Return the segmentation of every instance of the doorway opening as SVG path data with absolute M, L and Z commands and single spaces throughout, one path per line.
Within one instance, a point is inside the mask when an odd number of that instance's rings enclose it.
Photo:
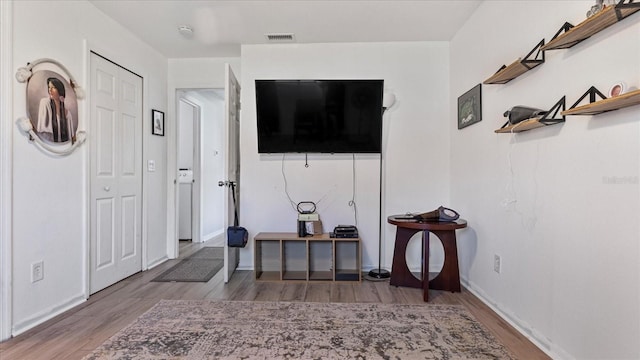
M 224 161 L 226 156 L 224 144 L 224 89 L 181 89 L 176 92 L 177 106 L 177 187 L 177 213 L 178 235 L 176 241 L 208 242 L 208 246 L 223 247 L 225 238 L 224 225 L 225 208 L 224 199 L 226 191 L 218 186 L 218 180 L 224 177 Z

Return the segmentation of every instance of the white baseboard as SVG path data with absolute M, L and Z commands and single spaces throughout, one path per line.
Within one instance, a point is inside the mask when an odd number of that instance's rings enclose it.
M 170 259 L 166 256 L 164 256 L 160 258 L 147 265 L 147 269 L 145 270 L 149 270 L 163 263 Z
M 479 299 L 500 317 L 508 323 L 529 340 L 543 352 L 553 359 L 562 360 L 574 360 L 574 358 L 558 347 L 549 339 L 539 332 L 528 323 L 509 311 L 502 309 L 501 305 L 488 296 L 483 290 L 472 282 L 465 278 L 461 278 L 461 282 L 463 286 Z
M 224 240 L 224 236 L 225 234 L 224 230 L 218 230 L 205 235 L 202 239 L 206 242 L 218 238 L 222 238 L 222 242 Z M 221 240 L 219 239 L 217 239 L 217 240 Z
M 85 295 L 83 293 L 62 304 L 40 312 L 29 318 L 14 325 L 12 331 L 12 336 L 16 336 L 45 322 L 61 314 L 86 301 Z

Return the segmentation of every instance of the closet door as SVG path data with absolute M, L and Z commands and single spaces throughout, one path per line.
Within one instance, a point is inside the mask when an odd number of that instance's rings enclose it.
M 91 53 L 91 110 L 89 139 L 90 149 L 90 292 L 94 293 L 140 271 L 142 262 L 141 242 L 142 194 L 142 78 L 98 55 Z

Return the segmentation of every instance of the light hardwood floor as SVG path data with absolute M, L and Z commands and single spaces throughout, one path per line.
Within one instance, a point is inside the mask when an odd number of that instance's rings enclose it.
M 151 282 L 149 281 L 180 260 L 170 260 L 155 268 L 132 276 L 93 295 L 84 303 L 20 335 L 0 344 L 0 360 L 80 359 L 150 308 L 161 299 L 195 299 L 261 301 L 347 302 L 369 302 L 410 304 L 423 304 L 421 289 L 416 289 L 390 286 L 388 281 L 374 282 L 364 280 L 360 283 L 305 283 L 255 282 L 251 271 L 237 271 L 227 285 L 223 283 L 221 271 L 206 283 L 174 283 Z M 430 303 L 463 305 L 519 359 L 550 359 L 545 354 L 493 312 L 471 293 L 465 289 L 460 293 L 430 291 Z M 193 244 L 189 242 L 180 242 L 180 259 L 209 244 Z

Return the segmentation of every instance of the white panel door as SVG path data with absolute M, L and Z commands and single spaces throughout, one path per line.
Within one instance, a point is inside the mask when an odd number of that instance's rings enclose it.
M 224 170 L 228 181 L 235 183 L 236 197 L 238 216 L 240 212 L 239 206 L 240 196 L 240 167 L 239 144 L 240 104 L 240 86 L 229 64 L 225 64 L 225 132 L 227 159 Z M 225 240 L 224 259 L 224 281 L 226 284 L 237 267 L 239 262 L 239 248 L 228 247 L 228 242 Z M 225 201 L 226 208 L 225 227 L 234 225 L 234 206 L 232 195 L 233 187 L 229 187 L 229 191 Z
M 91 58 L 91 122 L 89 138 L 91 158 L 90 165 L 90 293 L 94 293 L 140 271 L 142 267 L 141 241 L 142 147 L 142 78 L 92 53 Z

